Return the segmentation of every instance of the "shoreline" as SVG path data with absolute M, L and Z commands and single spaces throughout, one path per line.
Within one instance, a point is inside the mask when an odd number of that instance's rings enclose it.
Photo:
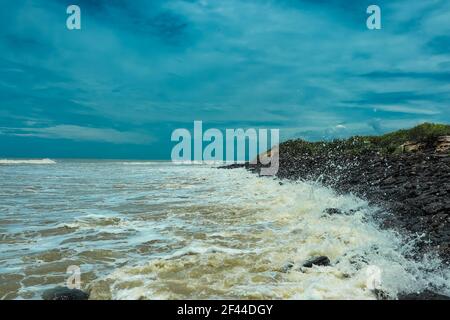
M 301 140 L 291 140 L 280 144 L 280 166 L 276 176 L 280 181 L 287 180 L 293 181 L 302 180 L 317 181 L 341 194 L 353 194 L 387 211 L 375 217 L 380 223 L 381 227 L 397 231 L 402 235 L 419 237 L 416 248 L 415 260 L 429 252 L 437 253 L 444 265 L 450 266 L 450 136 L 438 134 L 420 135 L 413 141 L 394 141 L 399 132 L 395 132 L 381 137 L 353 137 L 342 141 L 312 143 Z M 398 298 L 415 299 L 437 299 L 446 297 L 430 292 L 423 292 L 416 295 L 411 294 Z M 228 169 L 244 167 L 254 173 L 259 174 L 262 165 L 246 163 L 242 165 L 234 165 L 222 167 Z M 403 130 L 404 140 L 411 137 L 411 132 L 427 130 L 428 123 L 409 130 Z M 387 135 L 390 140 L 389 151 L 380 148 L 381 142 Z M 327 214 L 353 214 L 334 208 L 329 208 Z M 445 133 L 450 132 L 450 126 L 443 126 Z M 363 144 L 364 150 L 360 149 Z

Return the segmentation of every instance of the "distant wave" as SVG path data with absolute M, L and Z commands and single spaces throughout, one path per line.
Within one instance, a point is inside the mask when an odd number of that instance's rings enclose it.
M 127 165 L 155 165 L 160 164 L 163 162 L 153 161 L 124 161 L 126 162 L 122 162 L 122 164 Z
M 178 165 L 219 165 L 223 165 L 227 163 L 223 161 L 207 160 L 186 160 L 184 161 L 181 160 L 177 161 L 172 161 L 173 164 Z
M 7 165 L 26 164 L 37 164 L 41 165 L 46 164 L 56 164 L 56 161 L 47 158 L 45 159 L 40 159 L 20 160 L 16 160 L 0 159 L 0 165 Z

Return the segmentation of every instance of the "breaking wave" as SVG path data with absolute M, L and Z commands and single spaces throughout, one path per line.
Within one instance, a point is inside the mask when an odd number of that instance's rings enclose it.
M 16 160 L 4 159 L 0 159 L 0 165 L 8 165 L 27 164 L 35 164 L 39 165 L 56 164 L 57 162 L 53 160 L 46 158 L 44 159 L 27 159 L 22 160 L 14 159 Z
M 418 260 L 413 258 L 415 238 L 405 238 L 393 231 L 380 229 L 376 219 L 382 210 L 351 194 L 341 195 L 315 182 L 289 182 L 253 175 L 243 169 L 221 170 L 207 166 L 181 166 L 166 162 L 134 162 L 129 167 L 122 161 L 81 161 L 65 160 L 53 167 L 13 166 L 0 171 L 0 256 L 2 262 L 0 298 L 40 298 L 44 289 L 65 283 L 67 265 L 80 265 L 83 289 L 90 291 L 90 299 L 377 299 L 377 293 L 394 300 L 400 293 L 409 293 L 429 289 L 450 295 L 450 270 L 437 257 L 430 254 Z M 328 256 L 329 265 L 304 267 L 305 262 L 316 256 Z

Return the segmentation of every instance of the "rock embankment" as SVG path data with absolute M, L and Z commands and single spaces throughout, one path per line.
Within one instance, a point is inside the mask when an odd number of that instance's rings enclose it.
M 287 141 L 279 145 L 280 165 L 277 175 L 280 179 L 296 180 L 300 179 L 318 181 L 343 193 L 353 193 L 375 204 L 387 209 L 389 213 L 379 217 L 384 226 L 408 233 L 418 234 L 422 236 L 418 246 L 418 253 L 433 251 L 438 253 L 445 263 L 450 263 L 450 126 L 446 125 L 424 124 L 408 130 L 402 130 L 378 137 L 355 137 L 345 140 L 313 143 L 300 140 Z M 261 166 L 245 164 L 246 168 L 258 173 Z
M 281 161 L 278 176 L 283 179 L 307 179 L 318 180 L 343 193 L 351 192 L 387 209 L 391 214 L 382 217 L 384 226 L 407 232 L 417 233 L 423 235 L 418 249 L 423 252 L 434 249 L 445 261 L 450 262 L 450 154 L 438 152 L 432 149 L 392 155 L 373 154 L 354 157 L 317 157 L 291 158 L 285 155 Z

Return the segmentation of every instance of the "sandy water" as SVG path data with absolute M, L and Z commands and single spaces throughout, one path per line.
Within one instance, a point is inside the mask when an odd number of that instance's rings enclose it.
M 0 299 L 39 299 L 43 290 L 64 284 L 68 276 L 67 269 L 71 265 L 80 266 L 82 287 L 91 292 L 91 299 L 212 299 L 217 298 L 258 299 L 375 299 L 374 287 L 381 290 L 392 299 L 400 292 L 419 291 L 432 285 L 441 293 L 450 294 L 450 270 L 431 254 L 416 262 L 408 258 L 412 252 L 414 239 L 403 239 L 396 233 L 380 229 L 375 221 L 380 209 L 368 206 L 366 202 L 351 195 L 339 196 L 329 189 L 312 182 L 280 182 L 271 178 L 260 178 L 241 169 L 221 170 L 205 165 L 176 165 L 166 162 L 107 161 L 52 161 L 47 159 L 40 162 L 0 161 Z M 302 264 L 311 257 L 324 255 L 330 258 L 331 265 L 302 269 Z M 328 215 L 323 212 L 328 208 L 337 208 L 353 212 L 349 215 Z

